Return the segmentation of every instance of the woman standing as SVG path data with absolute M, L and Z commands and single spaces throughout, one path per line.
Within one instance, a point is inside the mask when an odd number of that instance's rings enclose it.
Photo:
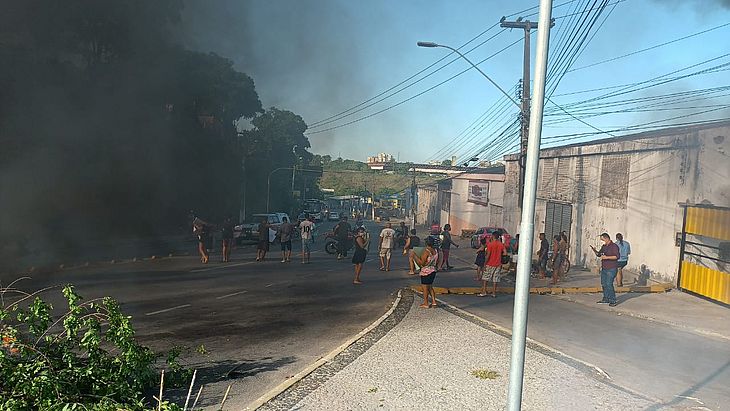
M 481 237 L 479 241 L 480 241 L 480 245 L 476 252 L 476 258 L 474 264 L 477 266 L 476 271 L 475 281 L 481 281 L 482 275 L 483 277 L 484 268 L 486 261 L 486 238 Z
M 198 240 L 198 250 L 201 257 L 201 263 L 207 264 L 209 260 L 209 254 L 207 249 L 210 238 L 210 234 L 208 224 L 204 221 L 196 217 L 193 222 L 193 233 L 197 236 Z
M 360 275 L 367 253 L 367 240 L 365 234 L 365 227 L 358 227 L 356 231 L 355 238 L 355 251 L 352 258 L 352 262 L 354 265 L 355 277 L 352 283 L 357 285 L 362 284 L 360 279 Z
M 442 238 L 441 249 L 443 257 L 440 266 L 441 270 L 447 270 L 453 268 L 449 263 L 449 258 L 451 244 L 458 248 L 460 246 L 453 241 L 450 231 L 452 230 L 450 224 L 445 224 L 443 231 L 441 234 Z
M 420 277 L 423 288 L 424 303 L 419 306 L 423 308 L 437 307 L 435 292 L 432 286 L 437 272 L 438 253 L 434 246 L 433 238 L 429 236 L 425 241 L 426 246 L 424 250 L 421 254 L 414 257 L 416 263 L 421 267 L 420 272 Z M 431 302 L 429 305 L 429 295 L 431 298 Z
M 560 235 L 554 235 L 553 247 L 552 266 L 553 270 L 552 279 L 552 284 L 556 285 L 558 281 L 563 279 L 563 272 L 562 274 L 564 259 L 565 261 L 565 252 L 566 248 L 561 244 L 564 244 Z

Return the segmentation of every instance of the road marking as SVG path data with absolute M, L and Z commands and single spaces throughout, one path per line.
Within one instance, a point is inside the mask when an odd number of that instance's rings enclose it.
M 219 300 L 234 296 L 242 294 L 247 293 L 246 289 L 241 291 L 237 292 L 221 296 L 215 298 Z
M 275 284 L 277 283 L 271 283 L 267 285 L 266 284 L 265 288 L 268 288 L 274 285 Z
M 148 313 L 144 314 L 147 316 L 149 316 L 163 313 L 182 308 L 190 307 L 192 305 L 190 304 L 186 304 L 182 305 L 165 309 Z
M 240 266 L 252 264 L 256 262 L 257 261 L 246 261 L 248 262 L 243 262 L 235 264 L 222 265 L 218 266 L 204 268 L 192 270 L 190 272 L 194 273 L 210 271 L 219 269 L 223 269 Z

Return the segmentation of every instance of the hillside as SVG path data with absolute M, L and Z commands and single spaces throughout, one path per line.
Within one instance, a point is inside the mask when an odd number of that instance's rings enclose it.
M 405 170 L 393 172 L 373 171 L 369 169 L 365 163 L 352 160 L 337 159 L 329 162 L 324 162 L 323 173 L 319 184 L 322 189 L 335 189 L 335 195 L 343 195 L 358 194 L 371 191 L 380 195 L 400 192 L 410 187 L 412 182 L 412 175 L 408 174 Z M 418 173 L 416 177 L 417 184 L 425 184 L 437 181 L 440 177 L 427 175 Z

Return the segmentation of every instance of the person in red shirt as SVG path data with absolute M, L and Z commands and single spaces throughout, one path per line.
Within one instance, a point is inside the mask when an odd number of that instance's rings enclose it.
M 481 293 L 477 296 L 482 297 L 487 296 L 487 282 L 492 281 L 492 291 L 491 296 L 496 298 L 496 287 L 500 280 L 501 274 L 502 256 L 507 254 L 506 248 L 500 239 L 498 233 L 494 232 L 486 248 L 485 261 L 486 259 L 485 268 L 482 277 L 482 288 Z
M 597 302 L 600 304 L 608 304 L 612 307 L 617 305 L 615 290 L 613 284 L 617 274 L 618 268 L 618 260 L 620 256 L 620 251 L 618 245 L 612 242 L 609 233 L 602 233 L 600 237 L 603 244 L 600 250 L 596 250 L 591 244 L 591 249 L 601 261 L 601 280 L 603 292 L 603 299 Z

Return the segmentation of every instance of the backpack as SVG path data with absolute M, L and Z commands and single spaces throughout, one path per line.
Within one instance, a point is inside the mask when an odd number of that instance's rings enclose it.
M 410 242 L 410 246 L 413 247 L 420 247 L 421 242 L 419 237 L 417 236 L 412 236 Z

